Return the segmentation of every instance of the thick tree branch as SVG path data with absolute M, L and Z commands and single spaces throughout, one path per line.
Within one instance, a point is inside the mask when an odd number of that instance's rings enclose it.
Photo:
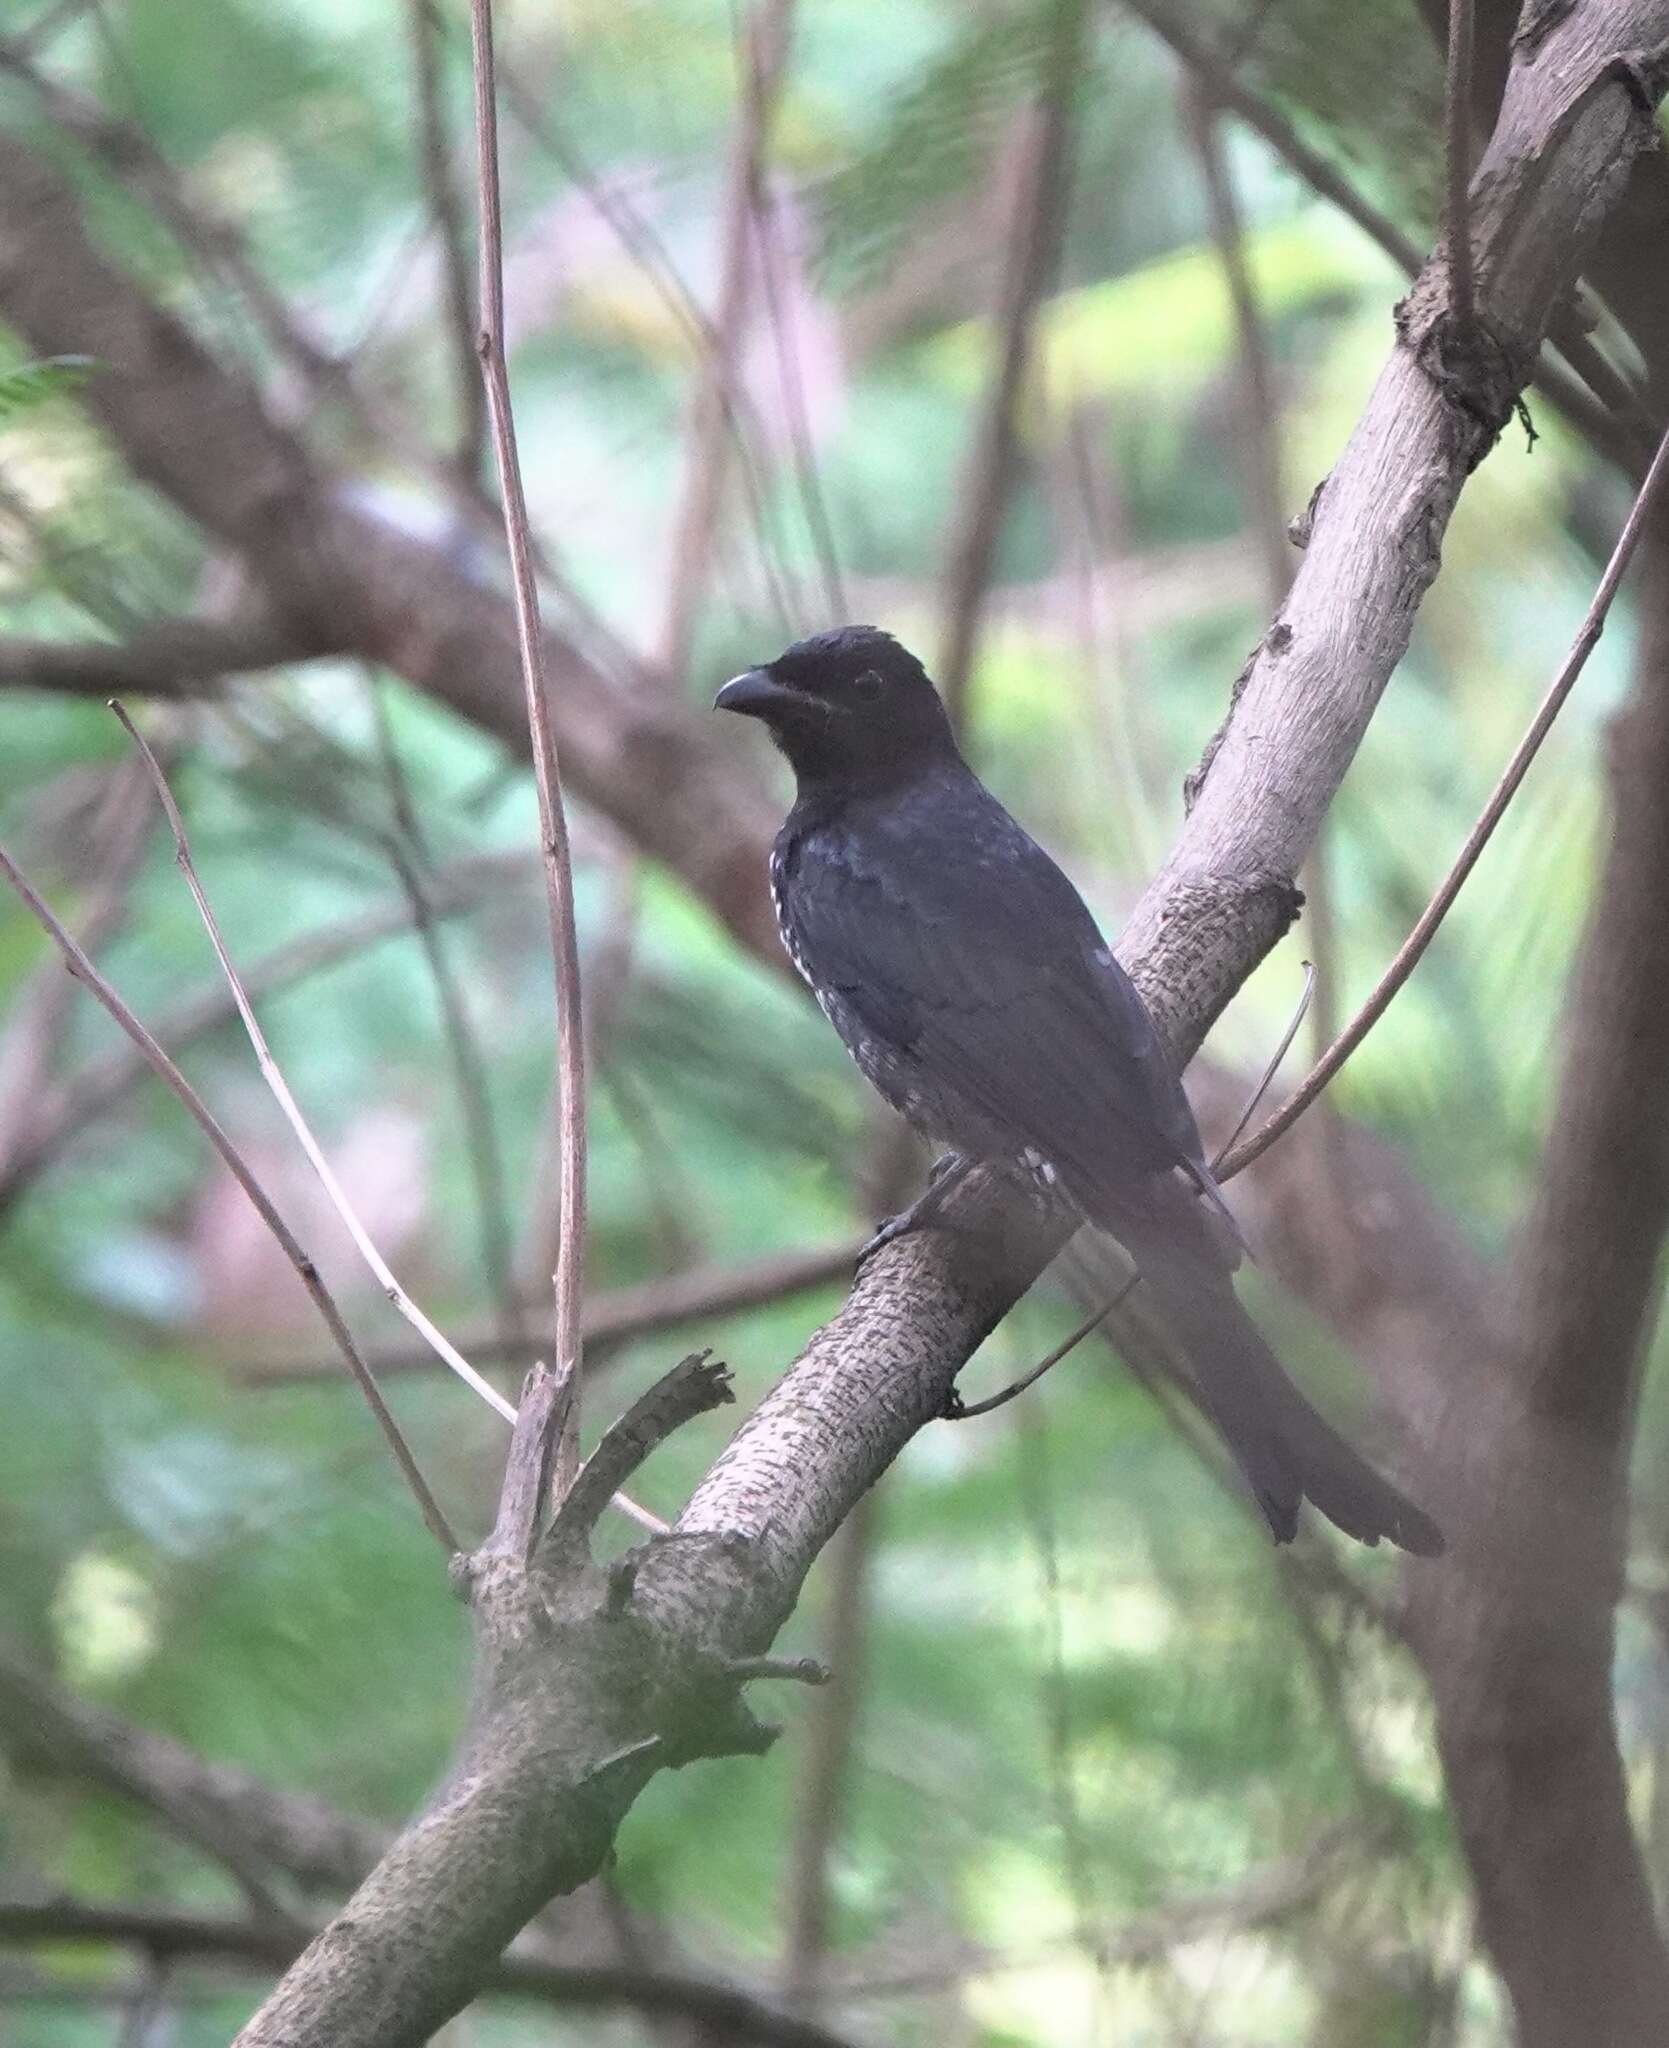
M 25 689 L 108 698 L 116 694 L 182 698 L 216 695 L 229 677 L 310 659 L 331 650 L 316 637 L 309 639 L 270 618 L 258 617 L 243 621 L 183 619 L 157 621 L 118 643 L 0 638 L 0 689 Z
M 633 1968 L 551 1963 L 517 1957 L 496 1963 L 482 1988 L 494 1993 L 582 2011 L 634 2010 L 646 2016 L 697 2021 L 727 2041 L 759 2044 L 759 2048 L 850 2048 L 844 2038 L 746 1993 L 704 1978 Z M 56 1901 L 45 1904 L 0 1904 L 0 1942 L 14 1944 L 128 1945 L 169 1960 L 230 1961 L 258 1968 L 281 1967 L 293 1958 L 301 1940 L 281 1927 L 157 1908 L 138 1910 Z
M 186 1745 L 79 1698 L 40 1674 L 16 1648 L 0 1641 L 0 1741 L 9 1755 L 25 1765 L 44 1764 L 135 1800 L 158 1815 L 170 1829 L 218 1861 L 227 1862 L 229 1846 L 236 1868 L 265 1866 L 285 1873 L 305 1890 L 340 1891 L 355 1885 L 386 1847 L 386 1832 L 303 1795 L 279 1790 L 235 1767 L 210 1762 Z
M 590 1874 L 656 1763 L 758 1744 L 723 1680 L 730 1663 L 768 1647 L 814 1558 L 867 1487 L 943 1405 L 959 1365 L 1059 1244 L 1063 1229 L 1023 1208 L 1004 1211 L 978 1179 L 953 1204 L 950 1230 L 902 1239 L 869 1262 L 847 1304 L 748 1419 L 695 1492 L 671 1536 L 647 1546 L 622 1606 L 600 1573 L 535 1576 L 490 1614 L 478 1606 L 483 1663 L 480 1711 L 455 1778 L 294 1968 L 244 2033 L 245 2047 L 393 2048 L 423 2038 L 478 1988 L 487 1960 L 543 1899 Z M 1474 221 L 1476 304 L 1495 346 L 1463 354 L 1445 327 L 1442 269 L 1429 266 L 1401 314 L 1398 345 L 1316 509 L 1309 551 L 1283 613 L 1250 666 L 1176 849 L 1133 917 L 1121 949 L 1174 1055 L 1183 1058 L 1292 915 L 1293 879 L 1400 654 L 1465 475 L 1488 450 L 1635 154 L 1656 138 L 1638 70 L 1618 67 L 1619 53 L 1669 47 L 1669 0 L 1599 0 L 1561 19 L 1515 66 L 1496 134 L 1480 171 Z

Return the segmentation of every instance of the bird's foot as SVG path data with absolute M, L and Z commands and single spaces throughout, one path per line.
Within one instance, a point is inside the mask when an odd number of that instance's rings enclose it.
M 861 1273 L 873 1257 L 887 1245 L 901 1237 L 937 1223 L 947 1198 L 972 1169 L 973 1161 L 951 1151 L 933 1163 L 927 1188 L 907 1208 L 882 1223 L 860 1250 L 856 1262 L 856 1271 Z
M 940 1420 L 953 1421 L 962 1419 L 966 1413 L 966 1404 L 957 1387 L 953 1384 L 947 1391 L 940 1412 Z

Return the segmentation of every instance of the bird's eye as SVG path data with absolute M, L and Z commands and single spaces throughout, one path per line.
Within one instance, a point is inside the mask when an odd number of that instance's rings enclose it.
M 856 678 L 853 687 L 855 695 L 862 701 L 873 702 L 881 697 L 885 688 L 884 680 L 879 672 L 872 670 L 861 672 Z

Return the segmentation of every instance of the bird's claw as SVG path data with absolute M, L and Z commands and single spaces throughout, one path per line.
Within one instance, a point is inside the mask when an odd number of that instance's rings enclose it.
M 957 1387 L 953 1384 L 947 1391 L 940 1410 L 940 1420 L 953 1421 L 962 1419 L 966 1413 L 966 1404 Z
M 971 1169 L 973 1161 L 951 1150 L 933 1162 L 926 1188 L 907 1208 L 882 1222 L 858 1253 L 854 1271 L 861 1274 L 870 1260 L 887 1245 L 913 1231 L 935 1225 L 942 1227 L 941 1211 L 951 1193 Z
M 855 1271 L 861 1273 L 876 1254 L 914 1227 L 917 1220 L 913 1209 L 902 1212 L 882 1222 L 860 1249 L 855 1260 Z

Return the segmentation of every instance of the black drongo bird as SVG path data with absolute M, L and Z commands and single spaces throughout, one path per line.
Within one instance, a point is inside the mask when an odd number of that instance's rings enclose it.
M 1191 1110 L 1144 1006 L 1070 881 L 976 778 L 960 754 L 943 705 L 920 663 L 887 633 L 853 625 L 806 639 L 720 689 L 716 706 L 761 718 L 794 769 L 799 793 L 770 857 L 771 888 L 785 947 L 867 1079 L 913 1126 L 953 1147 L 956 1165 L 909 1215 L 917 1221 L 966 1164 L 985 1160 L 1027 1173 L 1130 1251 L 1188 1360 L 1195 1395 L 1232 1450 L 1278 1542 L 1292 1539 L 1303 1498 L 1352 1537 L 1434 1556 L 1444 1545 L 1432 1521 L 1381 1477 L 1315 1411 L 1271 1354 L 1234 1292 L 1232 1239 Z

